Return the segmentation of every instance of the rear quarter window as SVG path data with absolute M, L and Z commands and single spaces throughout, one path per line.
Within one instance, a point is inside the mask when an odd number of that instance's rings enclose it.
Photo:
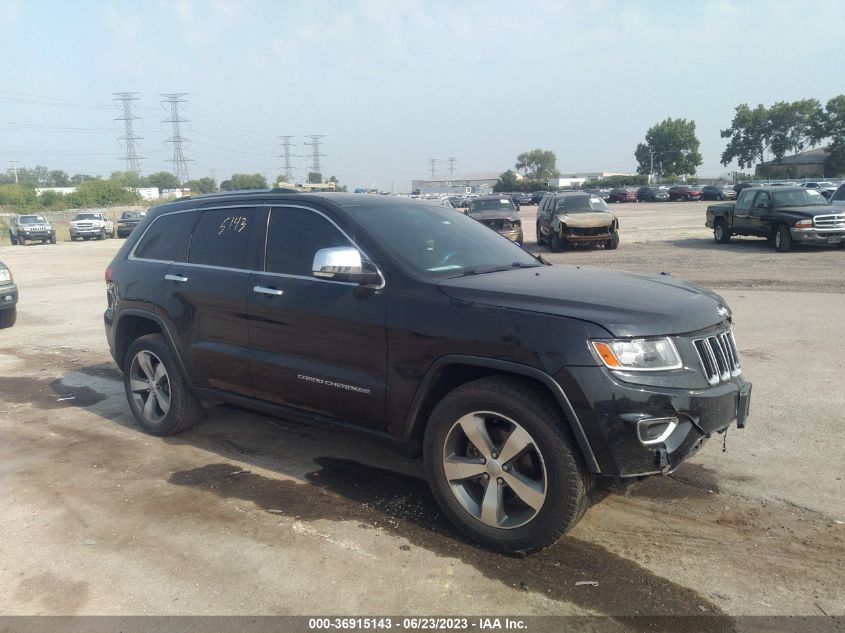
M 190 233 L 196 218 L 196 211 L 166 214 L 155 218 L 144 234 L 134 252 L 134 257 L 138 258 L 162 261 L 175 261 L 180 259 L 180 255 L 184 254 Z

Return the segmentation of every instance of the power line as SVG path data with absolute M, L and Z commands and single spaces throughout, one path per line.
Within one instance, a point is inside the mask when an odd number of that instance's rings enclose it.
M 306 138 L 311 139 L 310 142 L 306 141 L 305 140 L 304 145 L 310 147 L 311 151 L 310 155 L 311 159 L 311 171 L 318 174 L 322 174 L 321 169 L 320 158 L 325 155 L 320 153 L 320 146 L 321 142 L 320 139 L 325 137 L 325 135 L 306 135 Z
M 455 169 L 455 164 L 458 158 L 454 157 L 448 157 L 447 160 L 449 164 L 449 174 L 450 176 L 454 175 Z
M 433 158 L 432 158 L 428 160 L 429 164 L 430 174 L 431 178 L 434 178 L 436 174 L 436 167 L 439 162 L 440 162 L 439 159 Z
M 162 123 L 170 123 L 172 127 L 172 136 L 164 142 L 172 146 L 173 154 L 171 161 L 173 165 L 173 173 L 180 184 L 186 183 L 189 178 L 187 166 L 188 159 L 183 155 L 183 143 L 188 143 L 190 139 L 184 138 L 181 134 L 180 124 L 189 121 L 180 116 L 180 110 L 188 102 L 183 98 L 189 93 L 166 93 L 161 95 L 165 99 L 161 102 L 162 106 L 170 108 L 170 118 L 163 120 Z
M 137 155 L 136 149 L 137 141 L 143 138 L 135 134 L 133 127 L 133 121 L 141 118 L 132 114 L 132 101 L 138 101 L 137 92 L 120 92 L 118 93 L 113 93 L 116 97 L 115 102 L 122 110 L 122 117 L 115 117 L 115 121 L 123 120 L 124 124 L 124 135 L 117 140 L 123 141 L 126 151 L 123 158 L 126 162 L 126 171 L 140 174 L 140 165 L 139 160 L 142 160 Z
M 290 148 L 294 146 L 291 142 L 292 136 L 279 136 L 282 141 L 283 154 L 279 157 L 284 157 L 284 173 L 286 182 L 291 182 L 292 176 L 292 172 L 294 169 L 291 164 L 291 157 Z

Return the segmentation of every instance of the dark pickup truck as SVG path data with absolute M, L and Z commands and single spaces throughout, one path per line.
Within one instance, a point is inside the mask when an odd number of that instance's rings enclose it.
M 745 235 L 763 237 L 774 242 L 776 249 L 781 252 L 789 251 L 794 244 L 836 245 L 841 249 L 845 243 L 845 213 L 835 207 L 831 207 L 827 200 L 817 191 L 800 187 L 756 187 L 741 190 L 735 204 L 730 203 L 709 205 L 706 212 L 706 226 L 713 229 L 715 241 L 722 244 L 728 243 L 732 235 Z

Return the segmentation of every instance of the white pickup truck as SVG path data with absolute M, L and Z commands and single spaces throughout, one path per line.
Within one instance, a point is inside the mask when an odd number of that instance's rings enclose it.
M 115 227 L 113 222 L 101 213 L 91 212 L 80 212 L 75 215 L 69 226 L 70 236 L 72 241 L 79 239 L 105 239 L 106 237 L 113 238 L 115 235 Z

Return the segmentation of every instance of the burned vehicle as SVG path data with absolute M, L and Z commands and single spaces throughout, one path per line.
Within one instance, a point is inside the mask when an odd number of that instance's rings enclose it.
M 509 196 L 505 195 L 480 196 L 471 200 L 467 213 L 471 217 L 492 229 L 512 241 L 520 245 L 523 245 L 523 233 L 517 207 Z
M 619 242 L 619 221 L 599 195 L 581 192 L 564 192 L 544 197 L 538 209 L 536 230 L 538 244 L 548 243 L 552 251 L 558 252 L 570 246 L 582 244 L 591 245 L 602 245 L 608 249 L 617 249 Z

